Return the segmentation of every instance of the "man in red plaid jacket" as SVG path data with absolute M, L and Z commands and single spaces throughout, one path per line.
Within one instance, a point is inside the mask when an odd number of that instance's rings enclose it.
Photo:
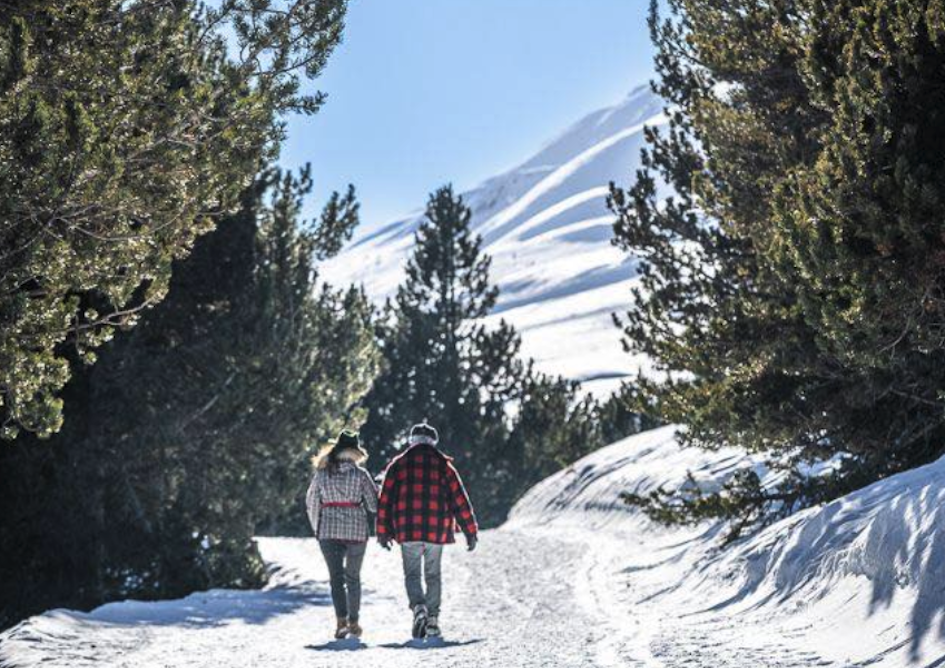
M 392 460 L 386 469 L 378 506 L 377 533 L 379 544 L 389 550 L 393 539 L 401 545 L 406 588 L 411 609 L 414 613 L 413 634 L 416 638 L 440 636 L 438 620 L 441 598 L 441 561 L 443 545 L 455 542 L 454 533 L 457 524 L 462 531 L 470 551 L 476 548 L 478 527 L 470 500 L 452 460 L 437 448 L 438 434 L 432 426 L 424 423 L 412 427 L 408 448 Z

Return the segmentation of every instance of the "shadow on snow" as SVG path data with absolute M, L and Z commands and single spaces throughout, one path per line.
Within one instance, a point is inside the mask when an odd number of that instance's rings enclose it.
M 480 643 L 482 639 L 473 639 L 462 641 L 457 641 L 445 640 L 441 638 L 429 638 L 425 639 L 412 639 L 402 643 L 388 643 L 379 646 L 386 649 L 404 649 L 427 650 L 448 648 L 465 646 Z
M 344 639 L 339 639 L 318 645 L 306 645 L 306 649 L 318 651 L 331 651 L 335 652 L 363 650 L 369 648 L 359 638 L 346 638 Z
M 277 616 L 290 613 L 307 606 L 331 606 L 330 595 L 321 587 L 307 586 L 303 587 L 280 587 L 264 590 L 227 590 L 219 589 L 196 593 L 181 599 L 165 601 L 138 601 L 132 600 L 103 605 L 89 613 L 74 613 L 88 620 L 117 625 L 179 626 L 199 629 L 220 626 L 236 620 L 249 624 L 263 624 Z

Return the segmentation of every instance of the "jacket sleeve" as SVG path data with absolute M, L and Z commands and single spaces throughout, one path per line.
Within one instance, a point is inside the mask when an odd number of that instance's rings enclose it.
M 452 513 L 464 535 L 469 536 L 478 534 L 478 525 L 471 502 L 458 472 L 452 464 L 448 463 L 446 468 L 447 482 L 449 489 L 449 496 Z
M 313 476 L 306 495 L 306 506 L 308 517 L 314 534 L 317 538 L 318 532 L 318 525 L 321 502 L 318 486 L 320 472 L 316 471 Z
M 378 491 L 376 486 L 368 471 L 362 469 L 362 498 L 365 510 L 372 515 L 377 514 L 378 510 Z
M 392 464 L 386 469 L 378 502 L 377 523 L 376 531 L 378 539 L 389 539 L 393 538 L 395 533 L 393 519 L 394 505 L 396 502 L 396 465 Z

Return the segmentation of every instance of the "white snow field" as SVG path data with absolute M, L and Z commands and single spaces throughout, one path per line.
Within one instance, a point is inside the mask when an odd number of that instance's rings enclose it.
M 491 277 L 502 291 L 493 318 L 505 318 L 522 333 L 524 354 L 535 359 L 538 369 L 584 382 L 587 389 L 598 394 L 607 394 L 618 386 L 621 378 L 634 373 L 645 362 L 622 352 L 619 330 L 612 324 L 611 313 L 625 311 L 636 272 L 633 257 L 611 245 L 613 218 L 605 205 L 609 182 L 628 184 L 640 164 L 644 125 L 664 124 L 663 102 L 646 87 L 637 88 L 618 105 L 587 115 L 521 165 L 462 195 L 472 211 L 472 226 L 483 238 L 485 251 L 493 257 Z M 360 236 L 349 248 L 320 267 L 322 277 L 334 285 L 361 283 L 377 303 L 392 295 L 403 278 L 404 265 L 413 247 L 413 236 L 422 214 L 417 214 Z
M 707 524 L 673 531 L 658 527 L 618 500 L 619 492 L 679 484 L 688 469 L 702 479 L 719 479 L 748 461 L 736 451 L 681 450 L 670 426 L 632 437 L 589 456 L 536 486 L 517 506 L 505 527 L 484 533 L 479 551 L 469 554 L 459 544 L 448 550 L 445 563 L 445 602 L 442 619 L 446 640 L 431 644 L 411 641 L 398 555 L 371 546 L 364 566 L 363 641 L 330 641 L 333 619 L 327 591 L 327 575 L 313 539 L 261 539 L 264 556 L 276 571 L 269 588 L 259 592 L 207 591 L 176 601 L 144 603 L 130 601 L 102 606 L 89 614 L 57 609 L 33 618 L 0 635 L 0 666 L 181 668 L 186 667 L 372 667 L 487 668 L 613 666 L 682 668 L 901 667 L 932 668 L 945 665 L 945 509 L 945 460 L 888 479 L 828 505 L 803 512 L 721 551 L 721 526 Z

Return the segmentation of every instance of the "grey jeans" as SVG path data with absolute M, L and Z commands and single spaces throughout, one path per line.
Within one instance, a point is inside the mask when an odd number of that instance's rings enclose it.
M 361 593 L 360 573 L 366 549 L 366 543 L 350 543 L 334 540 L 320 540 L 319 544 L 329 570 L 332 600 L 337 618 L 346 618 L 350 621 L 357 621 L 359 616 Z
M 402 543 L 401 548 L 406 589 L 411 609 L 415 609 L 419 605 L 426 605 L 429 616 L 435 617 L 439 615 L 441 600 L 441 561 L 443 545 L 417 541 Z M 424 591 L 424 581 L 426 586 Z

